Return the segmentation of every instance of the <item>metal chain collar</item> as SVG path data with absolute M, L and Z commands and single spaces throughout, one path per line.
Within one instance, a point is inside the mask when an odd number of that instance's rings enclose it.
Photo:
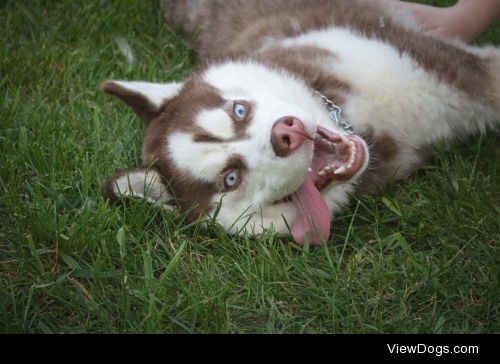
M 345 131 L 350 134 L 354 134 L 354 130 L 352 126 L 343 118 L 342 114 L 342 110 L 340 106 L 339 106 L 329 99 L 323 94 L 317 91 L 313 93 L 321 98 L 326 108 L 331 119 L 334 123 Z

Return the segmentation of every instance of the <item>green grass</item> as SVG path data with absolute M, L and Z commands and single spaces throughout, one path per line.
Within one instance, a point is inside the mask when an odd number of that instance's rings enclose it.
M 188 225 L 183 216 L 174 215 L 137 200 L 117 207 L 108 206 L 100 196 L 100 184 L 117 168 L 138 165 L 143 129 L 131 111 L 99 90 L 101 81 L 108 78 L 160 81 L 181 79 L 195 67 L 192 54 L 163 20 L 156 1 L 65 1 L 6 1 L 0 5 L 0 152 L 0 332 L 206 332 L 465 333 L 500 333 L 500 174 L 498 137 L 491 135 L 455 146 L 440 145 L 428 166 L 403 183 L 392 184 L 383 194 L 358 199 L 350 209 L 336 219 L 330 243 L 316 250 L 296 247 L 287 240 L 271 234 L 256 239 L 231 237 L 212 224 L 206 232 L 197 223 Z M 128 40 L 136 55 L 136 63 L 131 68 L 117 47 L 117 36 Z M 481 38 L 481 42 L 500 43 L 498 23 Z

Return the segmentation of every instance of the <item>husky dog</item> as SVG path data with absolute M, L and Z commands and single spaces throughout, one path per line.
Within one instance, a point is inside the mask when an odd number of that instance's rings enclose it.
M 438 40 L 422 33 L 409 15 L 375 1 L 313 0 L 190 0 L 184 1 L 162 0 L 168 22 L 192 39 L 201 62 L 199 70 L 182 82 L 158 84 L 143 82 L 106 81 L 103 90 L 118 97 L 131 107 L 146 124 L 146 132 L 142 153 L 143 167 L 120 171 L 102 187 L 104 196 L 112 200 L 124 197 L 138 197 L 189 213 L 190 218 L 210 216 L 231 233 L 259 234 L 268 227 L 282 233 L 290 232 L 297 243 L 317 244 L 328 239 L 333 216 L 347 206 L 353 191 L 374 192 L 394 179 L 404 179 L 423 163 L 428 148 L 435 142 L 482 133 L 500 125 L 500 51 L 494 47 L 477 48 L 455 41 Z

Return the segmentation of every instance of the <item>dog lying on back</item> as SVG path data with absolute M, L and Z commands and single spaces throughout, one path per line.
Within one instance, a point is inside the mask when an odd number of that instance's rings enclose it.
M 500 51 L 494 47 L 476 48 L 457 42 L 438 40 L 422 34 L 409 16 L 374 1 L 311 0 L 191 0 L 185 1 L 163 0 L 162 5 L 169 23 L 191 38 L 196 36 L 194 46 L 202 64 L 197 72 L 182 82 L 155 84 L 144 82 L 107 81 L 102 85 L 105 91 L 118 97 L 131 107 L 147 126 L 142 153 L 143 167 L 120 171 L 103 186 L 104 197 L 114 200 L 124 197 L 138 197 L 189 213 L 189 217 L 212 216 L 231 233 L 247 232 L 257 234 L 268 228 L 291 233 L 296 243 L 307 241 L 313 245 L 328 239 L 333 216 L 347 206 L 353 191 L 374 192 L 394 179 L 404 179 L 423 163 L 428 147 L 437 141 L 454 139 L 495 129 L 500 123 Z

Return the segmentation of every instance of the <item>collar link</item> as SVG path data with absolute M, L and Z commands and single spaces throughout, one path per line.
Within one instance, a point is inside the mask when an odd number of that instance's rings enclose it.
M 349 134 L 354 134 L 354 130 L 351 124 L 344 119 L 342 115 L 342 110 L 340 106 L 339 106 L 329 99 L 323 94 L 318 91 L 314 91 L 314 95 L 319 96 L 322 100 L 325 107 L 326 108 L 330 118 L 335 124 Z

